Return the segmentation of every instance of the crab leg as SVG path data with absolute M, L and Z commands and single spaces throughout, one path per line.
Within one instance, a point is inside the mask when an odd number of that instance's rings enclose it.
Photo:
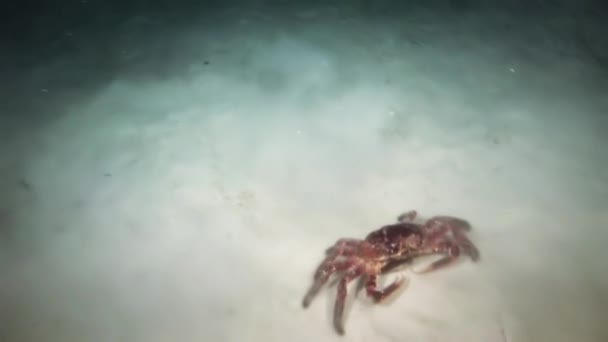
M 384 274 L 392 272 L 395 269 L 404 265 L 412 262 L 414 257 L 419 256 L 413 253 L 407 256 L 407 258 L 401 259 L 392 260 L 388 261 L 386 265 L 381 269 L 381 273 Z
M 305 296 L 302 302 L 302 305 L 305 309 L 309 306 L 312 300 L 318 293 L 323 286 L 328 280 L 330 276 L 336 272 L 342 271 L 348 269 L 352 267 L 354 263 L 351 261 L 335 261 L 330 259 L 323 262 L 318 268 L 315 274 L 313 284 Z
M 368 296 L 372 297 L 376 303 L 380 303 L 388 297 L 394 292 L 402 286 L 407 279 L 400 277 L 387 286 L 381 290 L 377 288 L 377 275 L 369 275 L 366 285 L 366 289 Z
M 428 273 L 445 267 L 451 264 L 457 260 L 460 254 L 460 248 L 457 246 L 450 243 L 444 243 L 439 247 L 425 254 L 431 255 L 429 254 L 443 253 L 444 257 L 432 263 L 423 269 L 419 271 L 413 270 L 413 272 L 419 274 Z
M 473 261 L 478 261 L 480 257 L 479 252 L 475 245 L 469 240 L 465 233 L 471 230 L 471 226 L 468 221 L 456 217 L 448 216 L 434 216 L 427 222 L 427 226 L 439 228 L 442 233 L 439 233 L 439 235 L 448 230 L 452 233 L 458 244 L 464 249 L 464 253 L 470 256 Z
M 417 215 L 417 211 L 413 210 L 410 210 L 398 216 L 397 221 L 400 222 L 411 222 L 415 219 Z
M 471 226 L 469 222 L 463 219 L 457 217 L 449 216 L 434 216 L 427 221 L 427 225 L 435 225 L 448 226 L 452 230 L 471 231 Z
M 460 246 L 464 249 L 464 253 L 470 256 L 473 261 L 478 261 L 480 258 L 480 254 L 477 248 L 468 238 L 462 231 L 458 230 L 453 230 L 453 234 L 459 246 Z
M 345 304 L 347 292 L 347 286 L 349 282 L 363 274 L 363 267 L 351 267 L 345 272 L 343 276 L 340 280 L 337 286 L 337 296 L 334 309 L 334 318 L 333 322 L 336 330 L 340 335 L 344 335 L 345 331 L 344 332 L 343 317 Z
M 352 256 L 356 251 L 356 244 L 361 240 L 353 239 L 345 239 L 347 238 L 339 240 L 331 247 L 326 250 L 326 257 L 322 263 L 318 267 L 315 273 L 314 282 L 304 298 L 302 304 L 304 308 L 308 307 L 313 299 L 327 281 L 331 275 L 337 271 L 342 271 L 352 266 L 352 261 L 351 263 L 343 261 L 336 261 L 337 258 L 341 256 L 345 257 Z
M 326 258 L 334 258 L 339 255 L 348 256 L 352 255 L 356 252 L 357 248 L 356 248 L 361 241 L 357 239 L 348 239 L 344 238 L 339 240 L 331 247 L 326 250 Z

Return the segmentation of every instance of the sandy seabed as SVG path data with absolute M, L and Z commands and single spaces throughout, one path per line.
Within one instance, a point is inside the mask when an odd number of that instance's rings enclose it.
M 215 16 L 172 27 L 153 16 L 142 16 L 116 27 L 119 37 L 106 45 L 127 67 L 91 92 L 72 90 L 60 114 L 43 121 L 3 118 L 1 219 L 2 223 L 0 333 L 1 341 L 381 341 L 559 342 L 608 340 L 605 312 L 608 302 L 607 245 L 608 239 L 608 102 L 599 69 L 558 31 L 569 20 L 550 16 L 542 23 L 495 12 L 452 14 L 421 9 L 402 16 L 362 16 L 342 9 L 328 7 L 275 12 L 264 10 L 229 10 Z M 322 292 L 306 311 L 300 303 L 325 248 L 341 237 L 361 237 L 411 208 L 423 215 L 447 214 L 467 218 L 474 226 L 471 236 L 483 254 L 479 264 L 466 260 L 446 270 L 424 276 L 401 270 L 411 281 L 408 288 L 387 304 L 372 305 L 361 292 L 356 298 L 350 290 L 345 337 L 336 336 L 330 323 L 335 287 Z M 34 69 L 30 77 L 32 97 L 38 102 L 63 90 L 49 79 L 72 72 L 95 72 L 83 61 L 82 54 Z M 396 275 L 387 275 L 382 282 L 389 283 Z

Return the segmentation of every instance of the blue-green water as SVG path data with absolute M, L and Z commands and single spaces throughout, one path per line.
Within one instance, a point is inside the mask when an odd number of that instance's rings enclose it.
M 115 17 L 90 14 L 91 23 L 68 24 L 36 51 L 26 46 L 9 51 L 11 81 L 2 86 L 8 98 L 1 110 L 0 207 L 0 341 L 14 341 L 354 341 L 605 341 L 608 336 L 604 321 L 608 284 L 605 269 L 608 216 L 608 178 L 606 78 L 601 63 L 601 45 L 580 44 L 580 21 L 568 11 L 529 12 L 460 6 L 360 7 L 345 3 L 321 6 L 233 7 L 221 10 L 199 6 L 191 10 L 142 11 Z M 467 218 L 473 225 L 471 238 L 481 250 L 481 262 L 466 261 L 428 276 L 400 270 L 410 285 L 387 304 L 374 305 L 350 286 L 344 337 L 336 335 L 331 325 L 335 286 L 324 289 L 306 311 L 300 304 L 326 248 L 342 237 L 360 238 L 407 210 L 417 209 L 424 218 L 442 213 Z M 383 276 L 380 284 L 388 284 L 396 275 Z

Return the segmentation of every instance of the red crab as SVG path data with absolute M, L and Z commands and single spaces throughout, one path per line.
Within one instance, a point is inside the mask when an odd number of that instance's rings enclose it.
M 474 262 L 479 260 L 479 251 L 465 234 L 472 228 L 468 221 L 453 216 L 433 216 L 420 225 L 413 222 L 417 215 L 416 211 L 412 210 L 399 216 L 396 223 L 384 226 L 368 234 L 364 240 L 344 238 L 337 241 L 333 246 L 326 250 L 326 257 L 316 270 L 313 284 L 305 296 L 302 303 L 303 307 L 307 308 L 313 299 L 332 274 L 341 272 L 341 277 L 337 286 L 337 297 L 334 309 L 333 323 L 336 330 L 340 335 L 344 335 L 343 315 L 348 283 L 359 277 L 365 277 L 367 295 L 377 303 L 382 301 L 403 285 L 404 278 L 399 278 L 383 289 L 378 289 L 376 283 L 378 275 L 383 274 L 398 266 L 411 261 L 417 257 L 436 254 L 443 255 L 440 259 L 432 263 L 424 269 L 414 273 L 426 273 L 446 266 L 456 260 L 462 254 L 468 255 Z

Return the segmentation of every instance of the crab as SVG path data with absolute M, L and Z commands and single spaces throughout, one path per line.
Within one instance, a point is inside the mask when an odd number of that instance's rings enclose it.
M 306 309 L 324 285 L 333 274 L 341 274 L 337 286 L 337 296 L 334 307 L 333 324 L 337 333 L 343 336 L 345 332 L 343 318 L 348 283 L 360 277 L 365 281 L 366 294 L 376 303 L 380 303 L 404 285 L 407 279 L 400 276 L 383 289 L 377 287 L 377 277 L 393 270 L 397 267 L 410 262 L 417 257 L 433 255 L 441 255 L 441 257 L 424 268 L 413 273 L 426 273 L 449 266 L 465 254 L 475 262 L 481 258 L 477 248 L 466 235 L 471 229 L 469 222 L 461 218 L 450 216 L 434 216 L 421 223 L 414 223 L 418 211 L 412 210 L 399 215 L 396 223 L 385 225 L 370 233 L 363 239 L 343 238 L 336 241 L 334 245 L 326 250 L 326 256 L 316 270 L 313 283 L 303 299 L 302 306 Z

